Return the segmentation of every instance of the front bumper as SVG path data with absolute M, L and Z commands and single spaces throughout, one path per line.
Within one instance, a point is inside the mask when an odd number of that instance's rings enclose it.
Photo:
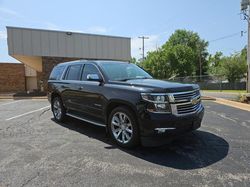
M 204 115 L 204 108 L 201 104 L 201 108 L 194 113 L 186 115 L 178 116 L 171 114 L 165 114 L 151 113 L 147 112 L 141 115 L 139 124 L 140 124 L 141 141 L 142 145 L 147 146 L 152 146 L 161 145 L 167 143 L 177 136 L 175 135 L 180 135 L 190 131 L 198 129 L 200 127 L 202 119 Z

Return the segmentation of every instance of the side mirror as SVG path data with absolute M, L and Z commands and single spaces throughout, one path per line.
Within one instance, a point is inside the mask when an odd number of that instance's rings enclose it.
M 98 74 L 88 74 L 87 77 L 88 82 L 89 81 L 93 81 L 102 82 L 102 80 L 99 76 Z

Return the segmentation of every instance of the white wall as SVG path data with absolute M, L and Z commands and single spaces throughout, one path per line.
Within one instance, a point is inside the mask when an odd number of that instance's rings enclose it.
M 12 27 L 7 27 L 8 41 L 8 45 L 9 55 L 14 56 L 38 56 L 58 57 L 81 58 L 85 59 L 108 60 L 116 60 L 129 61 L 131 58 L 131 44 L 130 38 L 87 34 L 70 32 L 70 33 L 62 31 L 54 31 L 33 29 Z

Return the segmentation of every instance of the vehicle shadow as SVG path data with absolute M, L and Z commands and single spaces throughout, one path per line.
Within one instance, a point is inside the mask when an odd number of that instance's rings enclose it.
M 152 163 L 172 168 L 186 170 L 202 168 L 213 164 L 221 160 L 227 156 L 229 148 L 228 142 L 223 138 L 209 132 L 197 130 L 193 132 L 188 133 L 181 137 L 180 137 L 167 145 L 159 147 L 145 147 L 139 146 L 133 149 L 125 149 L 118 146 L 112 141 L 110 137 L 106 135 L 104 128 L 96 126 L 71 118 L 62 123 L 56 123 L 64 127 L 70 129 L 87 136 L 101 141 L 107 144 L 106 149 L 119 149 L 129 154 Z

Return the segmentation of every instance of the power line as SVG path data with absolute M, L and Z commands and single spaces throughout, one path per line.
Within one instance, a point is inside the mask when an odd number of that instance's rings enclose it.
M 243 33 L 247 33 L 246 32 L 245 30 L 242 34 L 242 31 L 234 33 L 233 33 L 229 35 L 224 36 L 213 40 L 210 40 L 209 43 L 218 41 L 223 40 L 225 39 L 234 37 L 238 35 L 242 36 Z

